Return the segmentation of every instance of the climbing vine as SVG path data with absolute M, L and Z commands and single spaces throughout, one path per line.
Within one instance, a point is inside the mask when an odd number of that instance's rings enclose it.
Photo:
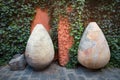
M 52 19 L 51 21 L 52 25 L 51 23 L 52 28 L 52 32 L 55 32 L 51 35 L 53 35 L 52 38 L 54 41 L 55 46 L 54 44 L 55 47 L 56 45 L 56 51 L 58 46 L 57 39 L 58 41 L 57 36 L 58 38 L 57 34 L 58 22 L 60 14 L 62 17 L 68 17 L 70 24 L 71 32 L 70 30 L 70 35 L 73 36 L 74 40 L 73 46 L 72 47 L 69 52 L 70 60 L 66 66 L 69 68 L 75 67 L 78 62 L 77 58 L 78 48 L 78 47 L 80 40 L 83 29 L 83 26 L 81 20 L 81 15 L 85 0 L 75 0 L 77 1 L 71 0 L 60 0 L 62 1 L 58 1 L 54 2 L 54 6 L 53 4 L 51 8 L 53 9 L 49 9 L 50 10 L 54 9 L 53 10 L 53 13 L 51 13 Z M 68 11 L 66 10 L 69 6 L 71 10 L 72 9 L 70 12 L 66 12 Z
M 30 25 L 34 15 L 35 11 L 34 11 L 36 7 L 40 7 L 42 9 L 48 9 L 49 15 L 51 17 L 50 24 L 52 28 L 51 29 L 51 36 L 54 43 L 55 48 L 56 52 L 58 51 L 57 48 L 58 48 L 57 37 L 57 33 L 58 23 L 59 17 L 60 15 L 64 17 L 67 16 L 69 17 L 70 22 L 76 22 L 79 17 L 78 18 L 74 15 L 74 11 L 77 11 L 81 8 L 81 3 L 79 3 L 85 0 L 76 0 L 78 1 L 70 0 L 36 0 L 22 0 L 18 1 L 14 0 L 4 1 L 5 0 L 0 0 L 0 8 L 1 12 L 0 17 L 1 22 L 0 23 L 1 24 L 0 29 L 0 39 L 1 37 L 0 43 L 3 43 L 1 44 L 0 45 L 0 62 L 1 64 L 8 61 L 14 54 L 20 53 L 24 53 L 27 40 L 30 34 Z M 72 6 L 73 10 L 72 12 L 68 14 L 66 11 L 66 10 L 68 6 Z M 78 28 L 78 26 L 80 23 L 79 22 L 74 24 L 73 23 L 69 24 L 73 27 Z M 77 33 L 74 28 L 71 28 L 71 34 L 75 35 L 75 31 Z M 77 6 L 75 5 L 79 5 L 79 7 L 75 7 Z M 77 14 L 81 14 L 77 12 L 76 16 Z M 77 10 L 76 9 L 74 8 L 77 8 Z
M 33 20 L 34 12 L 34 7 L 33 9 L 32 4 L 28 3 L 26 2 L 28 1 L 22 0 L 18 0 L 20 1 L 14 0 L 10 0 L 8 1 L 4 0 L 0 0 L 0 65 L 2 65 L 7 62 L 8 62 L 9 58 L 10 60 L 11 58 L 14 54 L 20 53 L 24 53 L 27 40 L 29 36 L 29 33 L 30 29 L 29 29 L 32 18 Z
M 66 66 L 69 68 L 71 68 L 76 67 L 76 66 L 78 62 L 77 58 L 78 48 L 80 42 L 81 36 L 83 32 L 84 27 L 83 26 L 81 18 L 81 13 L 82 13 L 85 1 L 86 0 L 77 0 L 73 2 L 72 3 L 71 5 L 73 9 L 71 13 L 69 14 L 67 15 L 69 15 L 69 19 L 71 28 L 71 32 L 70 35 L 73 36 L 74 40 L 74 43 L 71 49 L 69 50 L 70 60 Z
M 81 35 L 83 31 L 83 25 L 81 19 L 81 15 L 84 5 L 85 0 L 61 0 L 59 1 L 60 0 L 52 2 L 53 3 L 49 9 L 47 10 L 51 10 L 48 12 L 50 12 L 50 16 L 52 16 L 52 19 L 50 23 L 51 23 L 52 29 L 53 35 L 52 33 L 52 38 L 54 42 L 56 49 L 56 51 L 58 46 L 57 39 L 58 41 L 57 36 L 58 38 L 57 33 L 58 24 L 59 16 L 61 15 L 63 17 L 68 17 L 70 24 L 70 28 L 71 32 L 70 30 L 70 35 L 73 36 L 74 40 L 73 46 L 72 47 L 69 51 L 70 60 L 66 66 L 69 68 L 75 67 L 78 62 L 77 57 L 78 50 L 78 46 L 80 41 Z M 70 7 L 70 9 L 73 9 L 69 12 L 67 12 L 67 8 Z
M 77 58 L 78 48 L 78 47 L 84 28 L 83 26 L 87 26 L 87 24 L 91 21 L 95 21 L 100 25 L 102 25 L 102 27 L 101 27 L 103 31 L 107 37 L 108 43 L 109 43 L 112 54 L 111 64 L 119 64 L 117 65 L 118 67 L 120 62 L 119 52 L 120 54 L 119 41 L 119 36 L 115 37 L 115 35 L 119 35 L 120 31 L 120 28 L 116 26 L 120 25 L 119 24 L 119 20 L 118 17 L 120 16 L 119 14 L 119 10 L 120 10 L 118 6 L 120 4 L 119 0 L 110 0 L 112 1 L 106 0 L 60 0 L 15 0 L 11 0 L 7 1 L 3 0 L 0 0 L 0 25 L 0 44 L 0 65 L 1 65 L 9 60 L 14 54 L 19 53 L 24 53 L 25 49 L 26 43 L 30 34 L 30 25 L 35 13 L 35 11 L 34 11 L 36 7 L 40 7 L 42 9 L 48 9 L 49 16 L 51 17 L 50 23 L 51 29 L 50 34 L 52 38 L 54 45 L 56 54 L 57 52 L 58 54 L 58 33 L 57 33 L 59 18 L 60 14 L 63 17 L 68 17 L 70 24 L 70 35 L 73 36 L 74 42 L 72 48 L 69 50 L 70 60 L 67 65 L 68 68 L 71 68 L 76 66 L 78 62 Z M 69 12 L 67 12 L 67 8 L 70 7 L 71 11 Z M 108 37 L 110 36 L 114 36 L 114 38 Z M 112 22 L 114 24 L 108 24 Z M 99 5 L 94 5 L 94 4 L 98 4 Z M 97 14 L 101 13 L 101 15 L 100 15 Z M 102 16 L 103 19 L 101 19 L 101 16 Z

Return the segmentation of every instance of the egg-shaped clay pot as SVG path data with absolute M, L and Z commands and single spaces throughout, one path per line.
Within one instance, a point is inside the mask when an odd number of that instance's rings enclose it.
M 78 61 L 84 66 L 91 69 L 98 69 L 103 67 L 109 62 L 110 58 L 110 52 L 108 44 L 104 35 L 102 31 L 96 23 L 97 22 L 91 22 L 87 27 L 84 32 L 79 45 L 78 54 Z
M 54 57 L 54 49 L 52 41 L 47 31 L 42 24 L 37 24 L 33 30 L 28 40 L 26 48 L 25 55 L 27 62 L 32 68 L 36 70 L 40 70 L 46 68 L 52 61 Z

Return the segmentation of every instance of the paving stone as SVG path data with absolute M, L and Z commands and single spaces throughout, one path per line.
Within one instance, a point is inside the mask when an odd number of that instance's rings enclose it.
M 67 80 L 66 76 L 60 76 L 60 78 L 58 79 L 63 80 Z
M 104 80 L 120 80 L 120 79 L 112 78 L 108 78 L 106 79 Z
M 42 74 L 39 76 L 40 80 L 49 80 L 49 75 L 43 74 Z
M 21 71 L 13 71 L 15 75 L 16 73 L 23 74 L 24 73 L 24 69 L 23 71 L 19 70 Z
M 13 77 L 15 78 L 11 78 L 10 80 L 18 80 L 20 78 L 17 77 Z
M 59 75 L 57 74 L 51 74 L 53 75 L 49 75 L 49 79 L 51 80 L 54 79 L 58 79 L 59 77 Z
M 7 70 L 11 68 L 7 65 L 2 68 L 5 70 Z
M 2 77 L 4 76 L 0 76 L 0 80 L 2 80 Z
M 0 66 L 0 72 L 4 67 L 5 66 Z
M 93 78 L 99 76 L 100 73 L 101 75 L 101 70 L 95 70 L 85 69 L 87 70 L 83 70 L 84 75 L 88 78 L 92 78 L 93 76 Z
M 15 71 L 13 75 L 11 75 L 13 79 L 14 76 L 15 78 L 18 77 L 18 78 L 23 75 L 23 72 L 19 71 L 21 72 L 18 71 Z
M 18 80 L 29 80 L 29 77 L 25 76 L 27 77 L 23 77 L 23 76 Z
M 31 67 L 27 66 L 27 70 L 26 68 L 23 74 L 24 75 L 31 75 L 33 71 Z
M 113 75 L 115 76 L 107 77 L 105 77 L 109 80 L 120 80 L 120 77 L 117 75 Z
M 3 68 L 0 72 L 1 74 L 5 74 L 10 70 L 8 69 L 7 69 Z
M 28 80 L 41 80 L 38 78 L 31 78 Z
M 9 67 L 5 67 L 1 68 L 3 70 L 0 70 L 0 80 L 120 80 L 120 73 L 119 75 L 120 70 L 119 68 L 115 69 L 117 68 L 106 68 L 99 70 L 90 70 L 85 68 L 81 66 L 77 67 L 79 68 L 71 69 L 67 69 L 63 67 L 61 67 L 55 63 L 52 63 L 54 64 L 50 64 L 52 65 L 46 69 L 45 70 L 36 72 L 37 71 L 33 71 L 33 69 L 28 66 L 27 68 L 26 66 L 26 69 L 22 71 L 11 71 L 10 72 Z
M 85 79 L 88 80 L 99 80 L 96 78 L 87 78 L 89 79 Z
M 75 69 L 75 73 L 78 75 L 84 74 L 83 73 L 83 72 L 80 68 L 76 68 L 78 69 Z
M 9 80 L 10 78 L 10 76 L 9 75 L 5 75 L 0 79 L 3 80 Z
M 105 78 L 101 76 L 102 77 L 98 77 L 97 80 L 105 80 Z
M 11 76 L 15 74 L 15 72 L 13 71 L 7 70 L 9 71 L 6 71 L 5 75 L 7 75 Z
M 24 77 L 31 78 L 31 75 L 23 75 L 20 77 Z
M 85 80 L 85 78 L 83 76 L 79 76 L 77 80 Z
M 75 69 L 65 69 L 66 72 L 70 73 L 75 71 Z
M 13 76 L 17 77 L 23 75 L 20 73 L 17 73 L 13 74 Z
M 102 71 L 100 75 L 98 76 L 102 76 L 104 78 L 108 78 L 113 77 L 112 74 L 114 73 Z
M 37 72 L 33 71 L 31 75 L 31 78 L 39 78 L 42 73 L 41 72 Z
M 64 77 L 65 73 L 64 69 L 60 69 L 59 72 L 62 77 L 63 75 Z
M 61 80 L 59 79 L 51 79 L 54 80 Z M 50 78 L 49 80 L 51 80 Z
M 119 79 L 120 80 L 120 74 L 116 74 L 118 75 L 114 74 L 112 77 L 116 78 L 116 80 Z
M 118 68 L 109 68 L 108 67 L 109 71 L 116 73 L 116 72 L 120 73 L 120 69 Z M 106 71 L 108 69 L 103 69 Z
M 0 79 L 3 75 L 2 72 L 1 74 L 0 72 Z
M 75 78 L 74 74 L 70 73 L 69 75 L 68 73 L 69 80 L 76 80 L 76 76 Z

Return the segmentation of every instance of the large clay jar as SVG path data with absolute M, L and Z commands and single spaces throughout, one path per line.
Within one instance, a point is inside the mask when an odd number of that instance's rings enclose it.
M 31 34 L 27 43 L 25 54 L 26 59 L 28 64 L 36 70 L 38 70 L 46 68 L 52 61 L 54 57 L 54 49 L 52 41 L 48 33 L 44 27 L 42 26 L 44 25 L 38 24 L 37 24 L 35 28 L 33 30 Z
M 91 22 L 87 27 L 84 33 L 83 34 L 82 38 L 81 39 L 78 51 L 78 61 L 84 66 L 91 69 L 98 69 L 103 67 L 109 62 L 110 58 L 110 52 L 108 44 L 103 33 L 96 23 L 97 22 Z

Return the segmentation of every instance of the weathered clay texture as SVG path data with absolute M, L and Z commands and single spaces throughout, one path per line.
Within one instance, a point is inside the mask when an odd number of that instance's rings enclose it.
M 97 22 L 91 22 L 87 27 L 81 39 L 78 52 L 78 61 L 84 66 L 91 69 L 98 69 L 103 67 L 109 62 L 110 58 L 110 52 L 108 44 L 103 33 L 96 23 Z
M 40 69 L 42 69 L 48 66 L 52 61 L 54 57 L 54 49 L 52 41 L 48 33 L 42 24 L 37 24 L 35 28 L 33 30 L 31 34 L 27 43 L 26 50 L 25 54 L 26 58 L 27 61 L 30 66 L 37 70 Z
M 49 18 L 47 10 L 44 10 L 44 11 L 39 8 L 36 8 L 36 14 L 32 23 L 31 28 L 31 33 L 32 31 L 37 24 L 43 24 L 43 25 L 49 33 L 50 28 L 49 21 L 50 18 Z
M 70 28 L 69 23 L 67 18 L 63 18 L 61 16 L 59 21 L 58 28 L 58 40 L 59 54 L 59 62 L 61 66 L 64 66 L 68 63 L 69 59 L 69 50 L 71 47 L 73 43 L 73 39 L 70 35 Z

